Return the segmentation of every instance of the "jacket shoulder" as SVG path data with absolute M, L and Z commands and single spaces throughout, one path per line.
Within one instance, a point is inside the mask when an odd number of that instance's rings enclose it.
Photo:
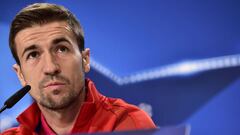
M 26 128 L 23 126 L 18 126 L 20 127 L 15 127 L 8 129 L 1 133 L 1 135 L 35 135 L 37 134 L 31 131 L 27 128 Z
M 147 113 L 136 106 L 131 104 L 129 104 L 122 100 L 121 99 L 109 98 L 107 102 L 108 102 L 110 110 L 117 118 L 118 119 L 116 124 L 115 126 L 115 130 L 129 130 L 146 129 L 151 129 L 156 128 L 156 126 L 150 117 Z

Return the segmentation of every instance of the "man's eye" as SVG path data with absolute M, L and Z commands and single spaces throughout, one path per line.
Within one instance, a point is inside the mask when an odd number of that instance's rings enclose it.
M 70 51 L 69 50 L 67 47 L 63 46 L 62 46 L 58 48 L 57 51 L 57 52 L 61 53 L 66 52 Z
M 37 52 L 32 52 L 27 55 L 27 59 L 33 59 L 38 57 L 39 55 L 39 53 Z

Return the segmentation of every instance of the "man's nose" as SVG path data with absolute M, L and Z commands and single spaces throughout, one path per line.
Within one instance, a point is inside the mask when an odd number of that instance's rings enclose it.
M 48 53 L 45 57 L 45 60 L 43 61 L 44 73 L 46 75 L 50 75 L 52 76 L 60 73 L 61 71 L 60 72 L 60 67 L 56 59 L 53 55 L 49 54 Z

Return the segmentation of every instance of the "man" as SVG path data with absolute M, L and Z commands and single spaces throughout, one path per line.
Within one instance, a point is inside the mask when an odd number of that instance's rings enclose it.
M 11 52 L 17 63 L 13 67 L 22 85 L 31 85 L 31 91 L 29 92 L 35 101 L 31 106 L 18 116 L 19 127 L 7 130 L 2 134 L 63 134 L 82 133 L 105 132 L 144 129 L 156 128 L 155 124 L 151 120 L 146 113 L 134 106 L 126 103 L 120 99 L 107 98 L 99 93 L 90 79 L 85 79 L 85 73 L 89 72 L 90 68 L 90 50 L 84 47 L 84 39 L 82 27 L 72 13 L 63 7 L 58 5 L 43 3 L 38 3 L 29 6 L 21 10 L 14 19 L 11 25 L 9 40 Z

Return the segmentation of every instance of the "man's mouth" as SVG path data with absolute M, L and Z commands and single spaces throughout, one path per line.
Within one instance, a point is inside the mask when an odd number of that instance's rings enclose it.
M 62 87 L 66 85 L 66 83 L 54 81 L 55 82 L 50 82 L 45 85 L 44 84 L 44 88 L 51 89 L 60 89 Z

